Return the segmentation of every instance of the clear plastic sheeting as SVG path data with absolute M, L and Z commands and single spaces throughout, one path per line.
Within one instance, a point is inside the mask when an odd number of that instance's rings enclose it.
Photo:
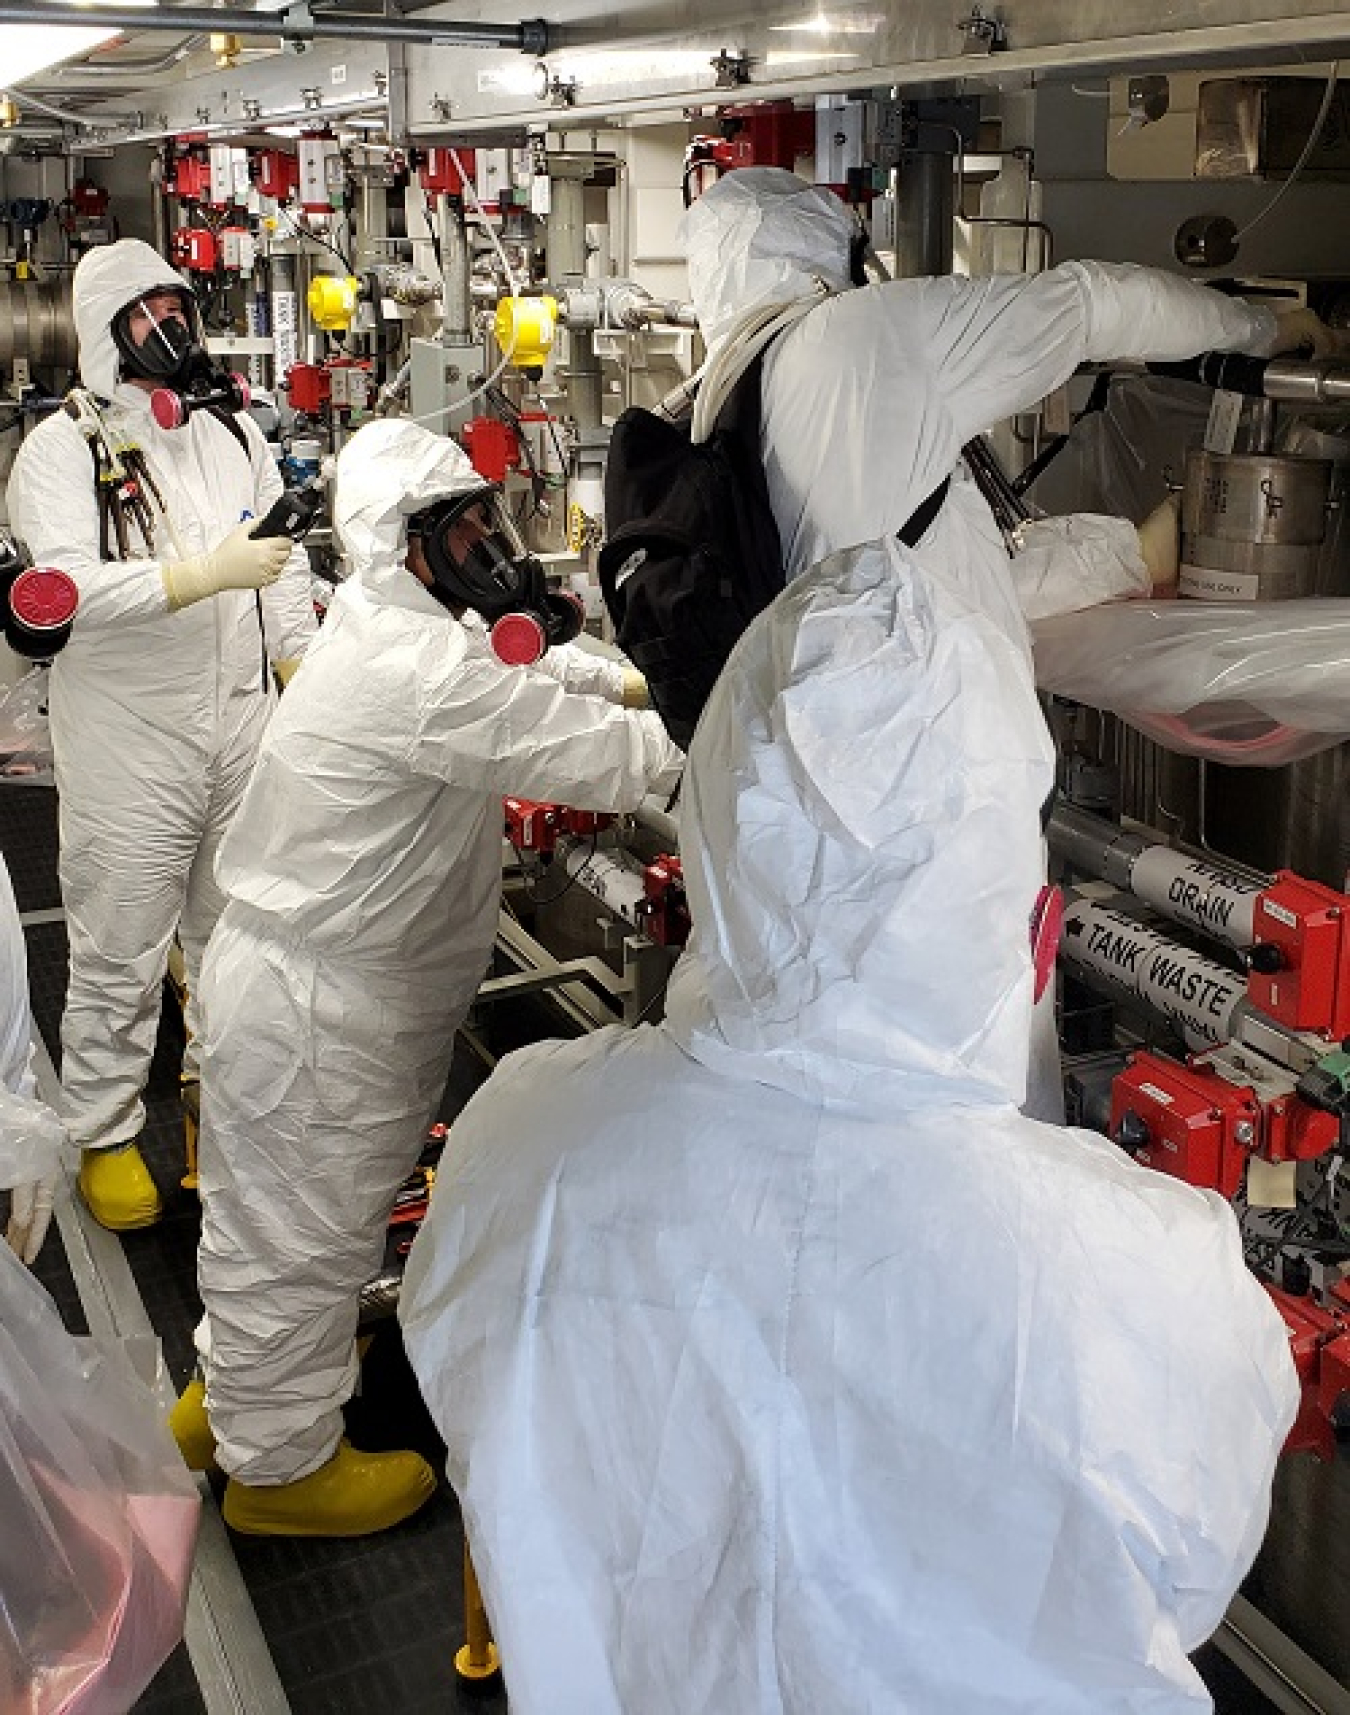
M 1279 767 L 1350 739 L 1350 600 L 1309 599 L 1276 603 L 1135 602 L 1058 616 L 1032 626 L 1037 682 L 1042 691 L 1114 713 L 1170 750 L 1238 767 Z
M 50 1297 L 7 1246 L 0 1244 L 0 1707 L 9 1715 L 119 1715 L 132 1706 L 183 1634 L 183 1617 L 199 1507 L 197 1492 L 169 1435 L 154 1394 L 93 1341 L 69 1336 Z M 19 1185 L 53 1170 L 62 1137 L 60 1125 L 40 1104 L 0 1091 L 0 1187 Z
M 0 779 L 51 785 L 53 760 L 47 706 L 49 671 L 45 666 L 36 666 L 0 695 Z

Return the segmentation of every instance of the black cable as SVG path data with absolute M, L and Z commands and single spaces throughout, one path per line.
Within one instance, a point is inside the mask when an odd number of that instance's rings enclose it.
M 594 855 L 597 848 L 598 833 L 591 836 L 589 847 L 576 873 L 570 875 L 564 886 L 552 894 L 541 897 L 527 884 L 523 884 L 522 891 L 527 899 L 536 906 L 548 906 L 558 901 L 578 883 L 582 870 Z M 523 854 L 513 841 L 509 842 L 523 873 L 524 869 Z
M 349 275 L 355 276 L 354 263 L 331 242 L 308 227 L 303 225 L 292 215 L 292 225 L 297 235 L 306 238 L 328 250 L 343 266 Z
M 429 235 L 436 261 L 438 271 L 444 279 L 444 270 L 435 209 L 430 194 L 424 192 L 424 203 Z

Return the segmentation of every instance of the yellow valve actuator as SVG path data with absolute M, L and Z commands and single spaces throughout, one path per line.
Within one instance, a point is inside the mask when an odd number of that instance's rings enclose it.
M 557 317 L 557 301 L 550 296 L 535 297 L 507 297 L 500 302 L 495 315 L 494 334 L 498 344 L 512 366 L 527 371 L 541 371 L 554 342 Z
M 351 276 L 319 275 L 312 279 L 307 296 L 307 305 L 310 316 L 318 327 L 326 332 L 339 332 L 348 330 L 356 316 L 360 289 L 359 282 Z

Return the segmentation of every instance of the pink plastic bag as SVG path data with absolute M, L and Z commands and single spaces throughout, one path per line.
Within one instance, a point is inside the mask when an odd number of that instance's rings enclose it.
M 126 1363 L 67 1333 L 50 1298 L 5 1246 L 0 1245 L 0 1709 L 11 1715 L 125 1715 L 180 1639 L 199 1509 L 198 1495 L 167 1430 L 158 1402 Z

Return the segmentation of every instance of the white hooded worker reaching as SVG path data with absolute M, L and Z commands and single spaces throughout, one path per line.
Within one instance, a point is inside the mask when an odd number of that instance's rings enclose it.
M 761 452 L 789 579 L 839 549 L 907 532 L 917 563 L 943 575 L 1030 654 L 1026 620 L 1171 586 L 1178 571 L 1178 513 L 1168 501 L 1137 530 L 1126 520 L 1088 515 L 1043 520 L 1026 527 L 1014 559 L 961 453 L 969 441 L 1010 416 L 1032 410 L 1086 362 L 1178 360 L 1211 348 L 1268 354 L 1332 335 L 1306 310 L 1283 316 L 1167 274 L 1141 267 L 1074 261 L 1038 275 L 906 279 L 851 288 L 861 282 L 861 232 L 855 217 L 833 192 L 780 169 L 752 168 L 729 172 L 693 203 L 684 219 L 690 289 L 710 355 L 710 372 L 700 391 L 694 431 L 714 417 L 751 329 L 773 306 L 815 301 L 815 307 L 771 341 L 762 369 Z M 1062 1121 L 1063 1105 L 1050 1000 L 1038 1010 L 1029 1109 L 1039 1117 Z M 930 499 L 941 501 L 923 533 L 906 531 Z
M 1268 355 L 1306 344 L 1318 351 L 1335 337 L 1310 311 L 1279 314 L 1157 270 L 1076 260 L 1036 275 L 918 278 L 866 284 L 860 271 L 862 234 L 855 216 L 832 191 L 771 167 L 729 172 L 693 203 L 684 218 L 690 290 L 711 359 L 713 385 L 703 384 L 699 410 L 714 415 L 729 361 L 749 326 L 771 306 L 816 299 L 816 307 L 771 342 L 763 366 L 761 449 L 789 579 L 839 549 L 897 534 L 947 477 L 952 484 L 915 554 L 921 564 L 941 563 L 981 599 L 1014 637 L 1026 636 L 1017 606 L 1035 618 L 1149 590 L 1151 581 L 1135 531 L 1123 520 L 1088 515 L 1040 521 L 1026 531 L 1026 546 L 1013 560 L 961 455 L 966 443 L 1008 417 L 1032 410 L 1087 362 L 1179 360 L 1213 348 Z M 1174 574 L 1175 541 L 1146 544 L 1165 581 Z
M 355 1387 L 359 1288 L 379 1270 L 394 1194 L 415 1164 L 445 1087 L 456 1032 L 488 967 L 499 918 L 504 794 L 605 811 L 634 809 L 649 790 L 673 783 L 682 759 L 654 714 L 622 706 L 637 675 L 573 648 L 550 649 L 537 666 L 508 665 L 493 651 L 553 623 L 541 568 L 515 542 L 503 505 L 456 444 L 408 421 L 365 426 L 338 458 L 335 522 L 354 574 L 338 591 L 321 634 L 270 727 L 242 809 L 221 854 L 218 876 L 229 897 L 204 966 L 201 1291 L 206 1315 L 197 1334 L 205 1380 L 189 1385 L 171 1420 L 189 1463 L 214 1457 L 230 1477 L 222 1510 L 234 1528 L 260 1534 L 359 1535 L 399 1522 L 431 1496 L 435 1476 L 415 1453 L 359 1454 L 342 1439 L 342 1407 Z
M 161 1199 L 136 1143 L 145 1119 L 141 1095 L 153 1051 L 169 948 L 176 932 L 183 943 L 189 994 L 186 1078 L 194 1076 L 197 969 L 222 901 L 212 876 L 215 851 L 240 799 L 274 695 L 269 662 L 285 677 L 315 630 L 308 560 L 287 541 L 250 539 L 248 519 L 263 516 L 283 491 L 275 461 L 249 416 L 198 410 L 183 428 L 162 429 L 151 415 L 151 392 L 176 385 L 201 354 L 202 334 L 193 292 L 153 249 L 136 239 L 89 251 L 74 272 L 73 299 L 83 387 L 26 438 L 7 487 L 10 520 L 38 562 L 62 567 L 78 584 L 80 605 L 70 642 L 51 668 L 50 719 L 60 810 L 60 879 L 69 943 L 69 981 L 62 1027 L 62 1118 L 84 1154 L 80 1185 L 94 1217 L 114 1231 L 143 1227 L 159 1217 Z
M 429 1214 L 410 1256 L 400 1310 L 409 1356 L 440 1430 L 516 1715 L 820 1715 L 820 1711 L 1098 1715 L 1210 1706 L 1188 1656 L 1213 1630 L 1262 1540 L 1275 1459 L 1294 1415 L 1298 1388 L 1281 1319 L 1245 1266 L 1235 1217 L 1221 1199 L 1140 1167 L 1104 1138 L 1023 1116 L 1034 980 L 1027 928 L 1042 876 L 1038 815 L 1054 766 L 1024 650 L 985 609 L 890 540 L 843 552 L 801 575 L 744 634 L 711 696 L 689 752 L 680 831 L 694 934 L 673 976 L 665 1024 L 531 1046 L 505 1059 L 453 1126 Z

